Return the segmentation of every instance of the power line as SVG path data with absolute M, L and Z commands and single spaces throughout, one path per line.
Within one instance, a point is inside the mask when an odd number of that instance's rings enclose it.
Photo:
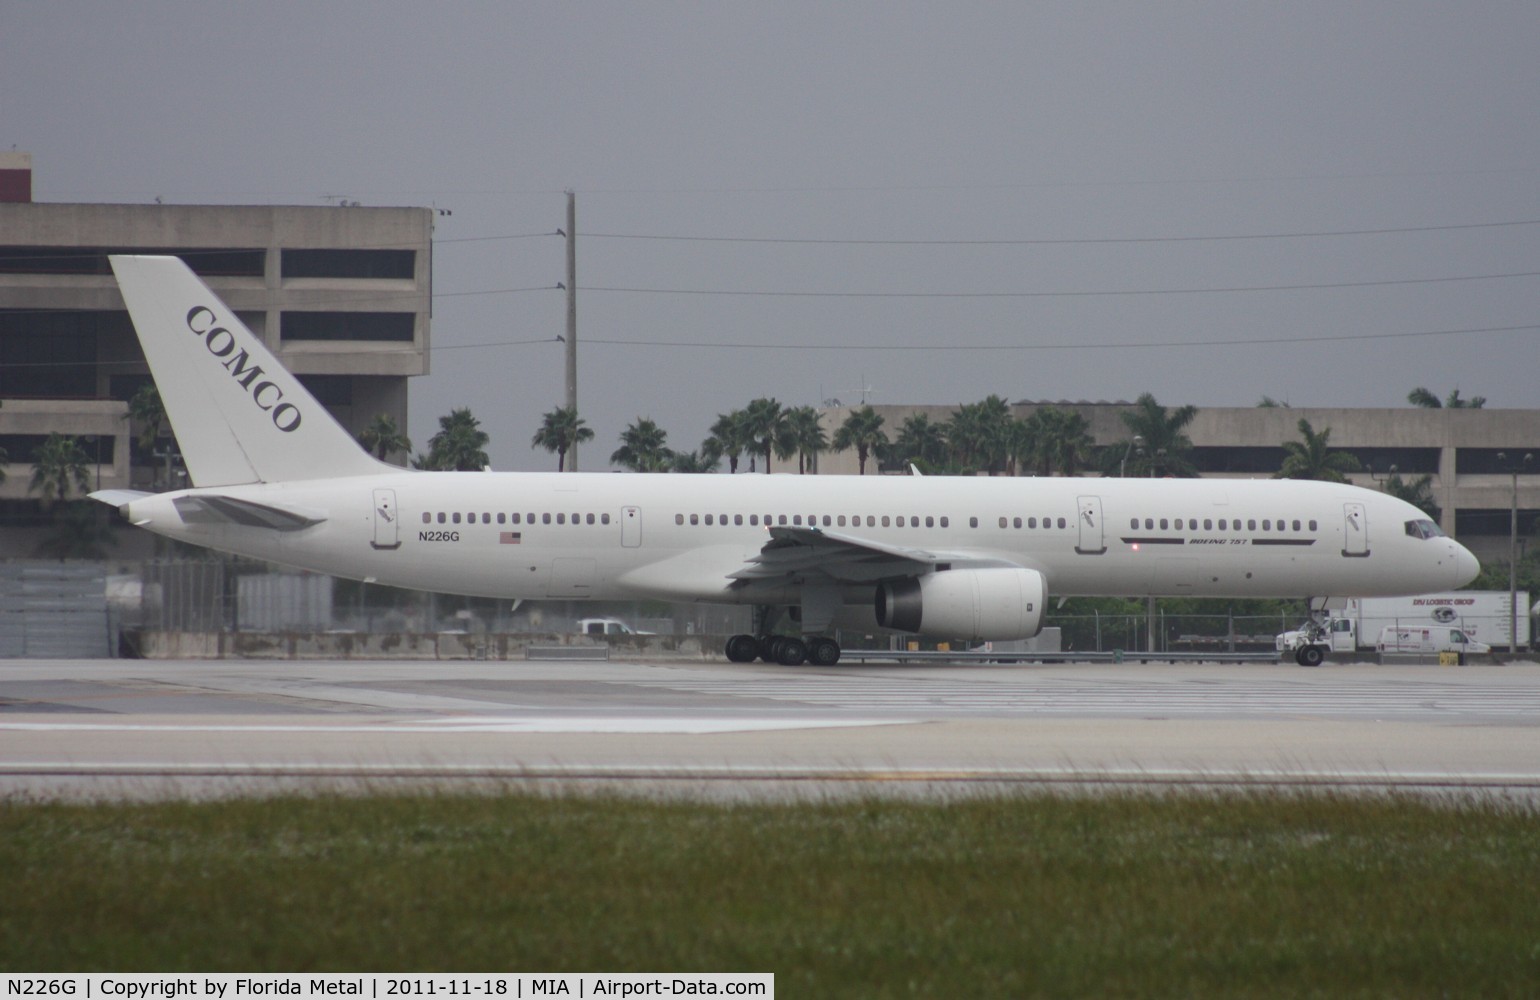
M 1361 341 L 1482 334 L 1540 330 L 1540 324 L 1425 331 L 1305 336 L 1283 336 L 1238 340 L 1217 339 L 1146 342 L 1079 342 L 1036 344 L 973 345 L 951 342 L 922 345 L 866 343 L 792 343 L 780 342 L 732 343 L 697 341 L 651 341 L 587 338 L 587 342 L 615 346 L 751 350 L 842 351 L 1026 351 L 1136 349 L 1195 347 L 1245 347 L 1263 345 Z
M 772 244 L 932 246 L 1082 245 L 1228 241 L 1341 237 L 1451 231 L 1540 225 L 1540 220 L 1516 220 L 1510 221 L 1365 229 L 1151 237 L 969 239 L 853 239 L 831 238 L 784 238 L 605 233 L 583 233 L 584 238 L 599 239 Z
M 671 340 L 632 340 L 586 337 L 585 343 L 620 347 L 731 350 L 855 351 L 931 352 L 940 351 L 988 352 L 1113 350 L 1156 349 L 1195 347 L 1243 347 L 1285 344 L 1326 343 L 1505 333 L 1540 330 L 1538 324 L 1422 331 L 1306 336 L 1291 335 L 1239 340 L 1211 339 L 1146 342 L 1075 342 L 1036 344 L 997 344 L 971 345 L 952 342 L 921 345 L 881 343 L 808 343 L 762 342 L 738 343 Z M 457 344 L 434 344 L 432 352 L 505 348 L 561 343 L 559 336 L 535 339 Z M 122 360 L 7 363 L 7 368 L 129 367 L 143 366 L 143 360 Z M 414 350 L 391 349 L 375 352 L 379 355 L 420 353 Z
M 627 287 L 585 286 L 582 291 L 595 292 L 713 296 L 746 296 L 836 298 L 1014 298 L 1136 296 L 1186 294 L 1205 294 L 1352 288 L 1442 283 L 1540 276 L 1540 272 L 1514 272 L 1495 274 L 1344 282 L 1197 288 L 1010 292 L 828 292 L 806 291 L 679 289 Z

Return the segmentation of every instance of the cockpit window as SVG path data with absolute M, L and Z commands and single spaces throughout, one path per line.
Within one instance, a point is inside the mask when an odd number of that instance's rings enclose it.
M 1407 535 L 1415 538 L 1428 539 L 1444 537 L 1444 533 L 1436 523 L 1430 520 L 1421 519 L 1405 521 L 1405 531 Z

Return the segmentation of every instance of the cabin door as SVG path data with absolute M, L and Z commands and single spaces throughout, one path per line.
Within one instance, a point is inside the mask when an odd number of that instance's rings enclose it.
M 642 520 L 639 507 L 628 506 L 621 509 L 622 546 L 632 548 L 639 547 L 642 539 Z
M 1344 504 L 1344 546 L 1342 552 L 1343 557 L 1359 558 L 1367 557 L 1369 553 L 1365 504 L 1353 502 Z
M 391 550 L 399 548 L 399 521 L 394 489 L 378 488 L 373 490 L 373 529 L 372 548 Z
M 1102 509 L 1100 496 L 1083 496 L 1078 499 L 1078 512 L 1079 532 L 1076 552 L 1080 554 L 1103 554 L 1106 550 L 1104 530 L 1102 520 Z

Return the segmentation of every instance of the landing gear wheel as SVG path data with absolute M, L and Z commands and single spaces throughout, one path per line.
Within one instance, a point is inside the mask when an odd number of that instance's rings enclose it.
M 761 644 L 753 635 L 739 634 L 731 637 L 726 644 L 726 655 L 729 661 L 737 663 L 750 663 L 761 655 Z
M 762 636 L 759 640 L 759 658 L 768 663 L 780 662 L 780 649 L 786 637 L 780 636 Z
M 1317 667 L 1324 661 L 1324 652 L 1317 646 L 1304 646 L 1297 651 L 1296 658 L 1299 665 L 1307 667 Z
M 802 664 L 807 660 L 808 650 L 807 644 L 800 639 L 793 637 L 781 637 L 776 658 L 780 664 L 787 666 L 797 666 Z
M 812 664 L 819 666 L 832 666 L 838 662 L 841 654 L 840 646 L 835 640 L 825 637 L 815 637 L 807 641 L 808 659 Z

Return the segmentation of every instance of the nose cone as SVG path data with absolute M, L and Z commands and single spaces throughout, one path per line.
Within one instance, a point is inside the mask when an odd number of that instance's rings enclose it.
M 1457 542 L 1452 542 L 1455 550 L 1455 580 L 1453 587 L 1457 589 L 1471 583 L 1479 574 L 1481 569 L 1478 559 L 1466 548 Z

